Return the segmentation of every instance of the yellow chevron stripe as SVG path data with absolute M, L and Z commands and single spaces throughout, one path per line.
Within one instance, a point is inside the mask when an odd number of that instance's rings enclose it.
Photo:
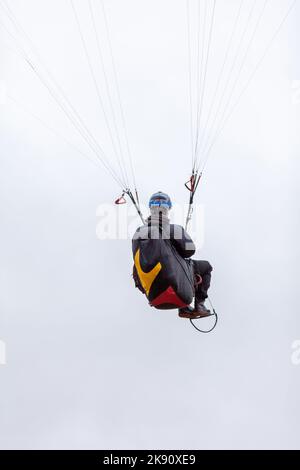
M 150 290 L 153 283 L 160 271 L 161 271 L 162 267 L 161 263 L 159 263 L 148 273 L 144 272 L 141 267 L 140 260 L 140 249 L 139 249 L 136 254 L 134 259 L 135 267 L 136 267 L 139 278 L 144 290 L 145 290 L 147 297 L 149 294 Z

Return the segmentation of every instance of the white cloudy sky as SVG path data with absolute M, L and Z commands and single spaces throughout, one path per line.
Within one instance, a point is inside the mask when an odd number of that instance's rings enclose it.
M 90 152 L 36 76 L 18 53 L 12 38 L 2 26 L 14 32 L 0 1 L 0 76 L 2 95 L 0 122 L 1 187 L 0 339 L 6 343 L 7 364 L 0 367 L 0 445 L 1 449 L 30 448 L 184 448 L 299 448 L 299 398 L 300 368 L 291 363 L 292 343 L 300 338 L 298 286 L 299 270 L 299 160 L 300 76 L 299 31 L 300 11 L 298 1 L 214 148 L 197 200 L 204 207 L 201 230 L 205 237 L 196 256 L 210 260 L 214 267 L 212 297 L 221 317 L 219 327 L 211 336 L 200 336 L 173 312 L 152 311 L 131 284 L 131 240 L 100 241 L 96 236 L 97 208 L 120 195 L 116 183 L 31 115 L 35 115 L 85 153 Z M 190 172 L 189 120 L 185 7 L 185 0 L 105 0 L 130 141 L 143 203 L 156 190 L 168 191 L 177 205 L 187 202 L 184 186 Z M 108 153 L 112 153 L 69 0 L 10 0 L 9 5 L 39 51 L 41 56 Z M 290 5 L 290 0 L 270 0 L 241 77 L 241 83 L 247 81 Z M 239 2 L 235 0 L 217 1 L 217 12 L 207 89 L 208 97 L 222 61 L 224 43 Z M 84 33 L 92 39 L 86 0 L 75 0 Z M 89 46 L 93 58 L 97 52 L 91 40 Z M 99 16 L 99 31 L 104 32 Z M 253 4 L 245 0 L 246 9 Z

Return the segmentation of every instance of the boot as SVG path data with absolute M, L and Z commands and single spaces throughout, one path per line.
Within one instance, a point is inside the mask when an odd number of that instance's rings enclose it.
M 179 317 L 182 318 L 193 319 L 197 318 L 197 315 L 195 315 L 195 310 L 193 307 L 189 306 L 187 306 L 187 307 L 179 309 Z
M 211 311 L 205 306 L 205 301 L 199 301 L 195 300 L 195 306 L 194 313 L 198 315 L 197 318 L 203 318 L 208 317 L 212 315 Z
M 190 306 L 187 306 L 187 307 L 180 309 L 179 310 L 179 316 L 180 318 L 193 319 L 198 319 L 207 317 L 211 315 L 209 310 L 207 310 L 204 306 L 204 310 L 202 305 L 202 311 L 198 305 L 198 310 L 197 310 Z

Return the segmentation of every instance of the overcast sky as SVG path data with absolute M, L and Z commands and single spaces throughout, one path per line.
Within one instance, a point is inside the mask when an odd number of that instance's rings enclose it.
M 132 258 L 130 240 L 99 240 L 96 234 L 102 205 L 114 202 L 121 189 L 102 168 L 94 165 L 76 150 L 94 158 L 85 141 L 79 136 L 47 90 L 17 51 L 14 28 L 0 7 L 0 81 L 8 96 L 0 107 L 0 195 L 1 246 L 0 281 L 0 339 L 6 343 L 7 365 L 0 365 L 0 448 L 5 449 L 123 448 L 130 449 L 299 448 L 299 401 L 300 367 L 292 364 L 292 344 L 300 338 L 298 281 L 299 277 L 299 163 L 300 73 L 299 36 L 300 11 L 298 1 L 214 147 L 196 202 L 201 205 L 197 221 L 198 259 L 208 259 L 214 267 L 211 295 L 221 321 L 212 335 L 200 335 L 174 312 L 155 312 L 133 285 L 131 277 Z M 191 171 L 188 83 L 187 31 L 184 0 L 105 0 L 131 149 L 143 204 L 157 190 L 168 192 L 179 207 L 188 199 L 184 185 Z M 110 160 L 112 150 L 69 0 L 13 0 L 8 3 L 48 67 L 99 141 Z M 292 1 L 269 0 L 239 82 L 239 91 L 246 84 Z M 235 0 L 218 1 L 206 95 L 211 97 L 239 2 Z M 86 0 L 74 0 L 92 58 L 97 57 Z M 105 31 L 100 9 L 96 9 L 99 32 L 105 41 Z M 3 23 L 13 33 L 12 37 L 3 28 Z M 253 3 L 245 1 L 246 9 Z

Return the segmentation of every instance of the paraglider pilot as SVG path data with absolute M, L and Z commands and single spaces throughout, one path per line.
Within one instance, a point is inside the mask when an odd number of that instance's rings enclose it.
M 134 259 L 133 276 L 136 286 L 142 293 L 146 295 L 151 306 L 161 310 L 172 309 L 179 309 L 179 317 L 184 318 L 194 319 L 210 316 L 211 312 L 205 305 L 211 280 L 212 267 L 209 262 L 191 259 L 196 250 L 194 242 L 182 226 L 171 224 L 169 218 L 169 212 L 173 206 L 170 197 L 162 192 L 158 192 L 151 197 L 149 202 L 150 214 L 144 226 L 139 227 L 134 235 L 132 242 L 133 255 Z M 195 298 L 194 307 L 190 305 Z

